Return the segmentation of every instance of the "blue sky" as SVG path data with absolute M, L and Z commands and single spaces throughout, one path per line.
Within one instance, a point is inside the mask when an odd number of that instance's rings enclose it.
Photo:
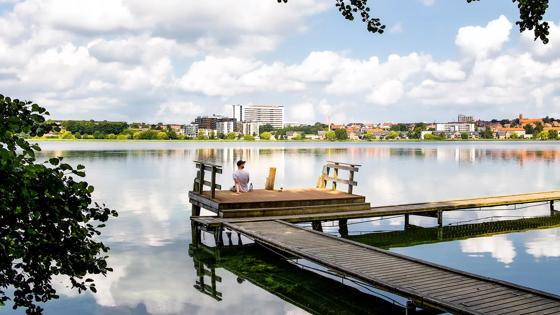
M 275 0 L 213 1 L 186 2 L 177 0 L 162 0 L 156 5 L 147 0 L 82 0 L 0 0 L 0 93 L 37 102 L 49 109 L 54 119 L 98 119 L 184 123 L 201 114 L 227 114 L 231 104 L 283 104 L 286 108 L 288 121 L 309 122 L 330 120 L 334 122 L 433 121 L 453 120 L 459 112 L 485 119 L 513 117 L 522 112 L 527 116 L 560 115 L 560 3 L 552 1 L 546 19 L 552 22 L 551 43 L 546 46 L 533 41 L 531 32 L 520 34 L 515 22 L 518 14 L 516 6 L 507 0 L 485 0 L 469 4 L 462 0 L 425 0 L 371 1 L 372 10 L 388 27 L 384 35 L 369 34 L 360 21 L 348 22 L 337 11 L 332 0 L 291 0 L 286 4 L 278 4 Z

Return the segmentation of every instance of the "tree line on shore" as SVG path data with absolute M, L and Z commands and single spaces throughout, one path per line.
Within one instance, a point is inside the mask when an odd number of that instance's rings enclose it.
M 108 121 L 98 121 L 68 120 L 59 122 L 60 131 L 42 135 L 42 139 L 63 139 L 67 140 L 84 139 L 135 140 L 227 140 L 232 141 L 236 140 L 253 141 L 257 139 L 264 140 L 305 140 L 307 135 L 317 135 L 322 133 L 321 139 L 328 141 L 343 141 L 351 138 L 346 128 L 338 128 L 330 130 L 328 125 L 318 122 L 312 125 L 288 126 L 284 128 L 274 128 L 270 124 L 261 125 L 258 133 L 246 135 L 235 132 L 223 134 L 215 132 L 200 131 L 196 136 L 187 136 L 175 128 L 161 123 L 155 124 L 145 124 Z M 420 139 L 423 131 L 430 130 L 425 123 L 405 124 L 393 124 L 385 133 L 382 139 L 386 140 L 407 139 Z M 542 140 L 556 140 L 559 135 L 557 130 L 544 130 L 542 122 L 524 126 L 526 133 L 531 134 L 533 139 Z M 478 138 L 483 139 L 495 139 L 495 133 L 488 127 L 478 132 Z M 448 140 L 445 134 L 425 134 L 423 140 Z M 380 138 L 372 132 L 367 131 L 360 135 L 360 140 L 371 141 Z M 468 133 L 462 133 L 460 139 L 465 140 L 472 138 Z M 521 138 L 514 133 L 509 139 L 515 140 Z M 515 121 L 507 121 L 508 124 L 515 125 Z

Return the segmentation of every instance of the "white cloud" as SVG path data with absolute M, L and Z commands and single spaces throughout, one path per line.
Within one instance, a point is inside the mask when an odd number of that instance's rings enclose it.
M 398 22 L 399 23 L 394 24 L 389 28 L 389 32 L 394 33 L 402 33 L 404 31 L 404 27 L 403 27 L 402 23 Z
M 531 237 L 525 244 L 526 248 L 526 252 L 536 258 L 547 257 L 560 257 L 560 231 L 557 229 L 551 229 L 547 230 L 539 230 L 531 232 Z
M 390 80 L 383 83 L 378 86 L 374 87 L 373 91 L 367 96 L 367 100 L 374 104 L 383 105 L 389 105 L 398 102 L 403 95 L 404 91 L 403 85 L 400 81 L 394 80 Z
M 431 6 L 435 4 L 435 0 L 418 0 L 421 4 L 427 6 Z
M 203 108 L 199 105 L 197 105 L 191 102 L 179 101 L 168 101 L 159 105 L 159 108 L 156 117 L 158 121 L 167 122 L 186 122 L 191 121 L 197 116 L 203 113 Z
M 311 51 L 304 57 L 287 62 L 280 56 L 267 56 L 263 60 L 258 53 L 275 50 L 285 34 L 305 29 L 307 17 L 324 10 L 330 4 L 315 0 L 303 0 L 282 4 L 252 0 L 243 5 L 229 5 L 224 1 L 199 2 L 186 6 L 177 0 L 169 0 L 155 6 L 146 0 L 91 1 L 75 2 L 67 0 L 26 0 L 14 4 L 13 9 L 0 15 L 0 88 L 3 93 L 40 102 L 49 108 L 55 118 L 100 118 L 119 117 L 126 120 L 183 118 L 182 114 L 173 115 L 173 104 L 183 104 L 195 112 L 212 114 L 221 110 L 220 106 L 232 103 L 283 103 L 294 120 L 321 120 L 335 112 L 339 121 L 344 116 L 352 120 L 369 119 L 363 117 L 377 108 L 412 104 L 419 110 L 431 109 L 438 105 L 465 107 L 470 106 L 508 106 L 512 108 L 530 105 L 545 111 L 551 106 L 560 107 L 560 56 L 555 49 L 560 26 L 551 23 L 551 43 L 546 46 L 535 44 L 524 32 L 518 49 L 503 53 L 503 46 L 508 41 L 512 25 L 503 15 L 484 26 L 466 26 L 458 30 L 455 42 L 466 57 L 436 60 L 430 54 L 415 52 L 382 56 L 373 54 L 358 58 L 349 52 L 331 51 Z M 225 18 L 224 7 L 230 9 Z M 342 108 L 358 109 L 350 112 Z
M 466 76 L 465 72 L 463 71 L 460 63 L 452 61 L 447 61 L 440 63 L 432 62 L 428 63 L 426 67 L 426 71 L 432 75 L 435 79 L 443 81 L 463 80 Z
M 501 15 L 499 18 L 491 21 L 485 27 L 477 26 L 466 26 L 459 29 L 456 38 L 455 43 L 466 55 L 477 58 L 484 58 L 493 53 L 497 52 L 501 49 L 503 44 L 509 40 L 509 36 L 512 28 L 512 24 L 505 16 Z
M 549 61 L 560 58 L 560 25 L 549 20 L 549 43 L 544 45 L 540 39 L 534 40 L 534 36 L 533 32 L 523 32 L 521 35 L 521 42 L 523 49 L 531 52 L 533 56 L 539 59 Z
M 286 67 L 280 63 L 265 64 L 257 60 L 234 57 L 227 57 L 223 58 L 208 56 L 204 60 L 195 62 L 191 66 L 187 72 L 179 81 L 179 86 L 187 91 L 203 93 L 210 96 L 231 96 L 239 94 L 256 92 L 261 91 L 265 92 L 276 91 L 296 91 L 305 89 L 304 84 L 283 74 Z
M 516 255 L 515 248 L 512 241 L 508 240 L 506 235 L 497 235 L 497 236 L 474 238 L 460 241 L 461 250 L 465 253 L 490 253 L 493 258 L 502 263 L 507 264 L 513 263 Z

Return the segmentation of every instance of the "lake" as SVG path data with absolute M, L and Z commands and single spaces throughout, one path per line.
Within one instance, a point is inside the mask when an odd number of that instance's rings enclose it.
M 196 290 L 198 258 L 193 260 L 189 247 L 191 237 L 187 191 L 191 189 L 195 172 L 193 160 L 205 160 L 224 165 L 224 172 L 217 181 L 225 187 L 231 185 L 231 175 L 237 159 L 245 159 L 255 187 L 263 187 L 270 167 L 277 167 L 276 187 L 295 187 L 314 186 L 326 160 L 363 164 L 357 175 L 355 193 L 365 195 L 372 206 L 554 190 L 560 187 L 560 144 L 553 142 L 527 142 L 331 143 L 291 142 L 65 142 L 48 141 L 39 143 L 44 150 L 38 155 L 39 159 L 62 155 L 68 163 L 86 165 L 87 181 L 95 186 L 94 199 L 118 211 L 119 217 L 111 220 L 102 233 L 102 240 L 111 247 L 109 263 L 115 270 L 106 277 L 95 277 L 98 293 L 78 294 L 68 288 L 69 283 L 59 283 L 56 287 L 62 298 L 45 304 L 45 314 L 304 314 L 308 312 L 319 312 L 318 308 L 335 309 L 337 301 L 323 301 L 321 305 L 309 305 L 315 298 L 301 299 L 287 291 L 282 295 L 271 293 L 275 285 L 266 286 L 266 276 L 262 282 L 243 267 L 252 261 L 242 260 L 242 265 L 235 265 L 237 260 L 226 261 L 211 270 L 220 278 L 215 288 L 221 293 L 218 299 Z M 552 227 L 461 238 L 387 247 L 394 251 L 448 266 L 560 294 L 560 227 Z M 444 224 L 451 225 L 515 219 L 549 214 L 548 205 L 536 204 L 529 207 L 503 207 L 481 211 L 459 211 L 445 213 Z M 351 220 L 349 225 L 350 235 L 403 230 L 403 216 L 372 220 Z M 314 281 L 308 291 L 321 290 L 322 279 L 315 279 L 308 270 L 302 275 L 293 270 L 294 280 L 308 277 Z M 434 218 L 411 216 L 411 224 L 428 227 L 438 224 Z M 336 228 L 325 222 L 325 231 L 336 234 Z M 291 268 L 270 261 L 271 268 Z M 12 313 L 11 309 L 0 308 L 0 314 Z M 244 257 L 259 257 L 248 252 Z

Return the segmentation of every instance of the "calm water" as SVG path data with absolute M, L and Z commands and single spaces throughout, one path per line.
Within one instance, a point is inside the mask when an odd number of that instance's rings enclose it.
M 61 284 L 56 287 L 62 299 L 46 304 L 46 314 L 301 314 L 306 312 L 248 281 L 239 281 L 237 276 L 224 269 L 215 269 L 222 280 L 217 287 L 223 295 L 220 303 L 192 287 L 197 279 L 194 263 L 188 252 L 191 235 L 187 194 L 195 174 L 192 161 L 200 159 L 213 161 L 224 165 L 224 173 L 218 181 L 228 187 L 235 161 L 241 158 L 248 161 L 247 167 L 257 188 L 263 186 L 270 166 L 278 168 L 276 183 L 278 187 L 313 186 L 326 159 L 363 164 L 357 176 L 359 184 L 355 193 L 366 195 L 371 204 L 378 205 L 553 190 L 560 187 L 560 145 L 553 143 L 507 143 L 501 142 L 451 143 L 229 143 L 162 142 L 43 142 L 41 157 L 62 156 L 71 164 L 86 164 L 87 180 L 96 187 L 94 197 L 120 213 L 103 231 L 103 239 L 111 248 L 109 263 L 115 270 L 107 278 L 97 277 L 98 293 L 78 295 Z M 560 294 L 560 228 L 544 229 L 398 248 L 392 250 L 438 263 Z M 548 206 L 543 205 L 518 210 L 466 211 L 447 213 L 444 222 L 449 224 L 509 219 L 548 213 Z M 402 230 L 402 217 L 380 220 L 350 221 L 350 233 L 357 234 L 374 231 Z M 411 224 L 432 226 L 437 223 L 432 218 L 412 217 Z M 336 232 L 336 228 L 326 227 L 325 231 Z M 0 309 L 2 315 L 12 310 Z

